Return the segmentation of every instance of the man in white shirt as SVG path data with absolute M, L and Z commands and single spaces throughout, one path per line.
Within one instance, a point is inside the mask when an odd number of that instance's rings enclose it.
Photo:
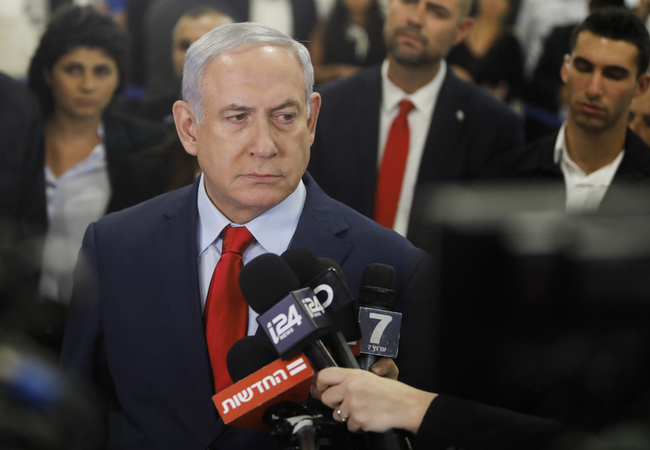
M 629 107 L 633 99 L 645 93 L 650 83 L 650 75 L 646 74 L 650 53 L 650 37 L 643 23 L 629 11 L 620 8 L 596 11 L 576 27 L 572 37 L 571 54 L 566 56 L 560 73 L 566 86 L 568 117 L 557 135 L 544 138 L 529 145 L 525 153 L 512 164 L 510 172 L 517 177 L 563 179 L 566 187 L 566 208 L 571 211 L 597 210 L 612 182 L 634 182 L 650 177 L 650 148 L 627 127 Z
M 319 87 L 323 100 L 309 171 L 328 195 L 408 237 L 420 211 L 416 208 L 421 187 L 433 182 L 457 181 L 483 177 L 489 162 L 498 155 L 523 147 L 523 128 L 520 118 L 504 104 L 474 85 L 461 80 L 450 71 L 444 59 L 451 47 L 461 41 L 474 24 L 468 16 L 471 0 L 392 0 L 388 3 L 384 32 L 388 51 L 387 58 L 382 65 L 364 69 L 347 78 Z M 397 119 L 402 100 L 407 100 L 414 106 L 407 115 L 409 134 L 406 162 L 401 173 L 402 180 L 393 191 L 398 199 L 394 217 L 378 221 L 376 203 L 382 198 L 379 179 L 392 123 Z

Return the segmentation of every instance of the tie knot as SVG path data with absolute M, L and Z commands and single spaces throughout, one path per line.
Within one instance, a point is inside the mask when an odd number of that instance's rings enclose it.
M 402 116 L 406 116 L 414 107 L 413 103 L 409 100 L 404 99 L 400 103 L 400 110 L 399 115 Z
M 223 229 L 223 239 L 222 254 L 229 252 L 237 253 L 241 255 L 255 239 L 246 227 L 233 227 L 229 225 Z

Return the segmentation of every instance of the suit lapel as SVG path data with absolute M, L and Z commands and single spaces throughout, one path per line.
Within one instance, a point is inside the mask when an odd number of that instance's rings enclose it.
M 320 257 L 326 257 L 341 265 L 351 249 L 350 244 L 337 236 L 346 230 L 349 226 L 336 207 L 334 201 L 326 195 L 315 182 L 308 173 L 304 174 L 303 180 L 307 189 L 307 196 L 296 231 L 290 244 L 290 248 L 307 248 Z
M 636 182 L 648 178 L 650 167 L 650 150 L 646 144 L 633 132 L 628 128 L 626 134 L 625 149 L 625 153 L 613 180 L 614 183 L 625 182 Z
M 173 333 L 183 358 L 188 382 L 192 382 L 197 399 L 210 400 L 214 390 L 203 323 L 198 274 L 198 254 L 197 243 L 198 211 L 196 202 L 198 185 L 198 179 L 191 188 L 186 189 L 187 194 L 183 199 L 167 208 L 162 225 L 155 232 L 156 244 L 159 256 L 159 268 L 164 285 L 164 297 L 161 301 L 161 306 L 167 309 L 167 317 L 171 317 L 169 333 Z M 199 420 L 200 428 L 214 431 L 214 423 L 217 413 L 210 401 L 201 401 L 197 406 L 197 410 L 193 420 Z M 219 421 L 219 435 L 225 428 L 223 422 Z
M 374 203 L 377 180 L 377 170 L 367 170 L 368 167 L 378 168 L 378 156 L 380 113 L 382 98 L 382 89 L 380 68 L 374 71 L 370 72 L 358 94 L 351 123 L 355 124 L 354 147 L 358 162 L 353 166 L 358 168 L 352 176 L 360 179 L 357 185 L 363 189 L 362 195 L 364 207 L 361 212 L 371 217 L 374 211 Z
M 462 158 L 460 143 L 464 126 L 465 109 L 467 103 L 463 89 L 459 89 L 460 80 L 447 68 L 444 81 L 439 94 L 434 110 L 428 135 L 426 141 L 419 172 L 417 185 L 419 185 L 433 181 L 443 180 L 448 167 L 454 159 Z

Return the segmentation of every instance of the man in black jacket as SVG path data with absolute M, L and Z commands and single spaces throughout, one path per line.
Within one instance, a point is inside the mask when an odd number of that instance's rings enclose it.
M 566 188 L 566 205 L 568 210 L 581 211 L 598 209 L 611 183 L 639 181 L 650 177 L 650 148 L 627 127 L 629 107 L 633 99 L 645 93 L 650 83 L 650 75 L 646 74 L 650 55 L 650 37 L 643 23 L 629 11 L 621 8 L 597 10 L 576 27 L 572 36 L 571 54 L 566 56 L 561 71 L 562 78 L 565 84 L 568 117 L 557 135 L 544 138 L 529 145 L 523 155 L 515 156 L 508 172 L 519 178 L 530 178 L 564 180 Z

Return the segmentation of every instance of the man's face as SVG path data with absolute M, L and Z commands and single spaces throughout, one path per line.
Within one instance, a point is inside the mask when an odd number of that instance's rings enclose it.
M 311 114 L 308 118 L 305 100 L 305 83 L 302 70 L 296 57 L 288 50 L 273 46 L 255 46 L 223 54 L 209 62 L 201 82 L 203 121 L 198 123 L 191 108 L 186 102 L 177 102 L 173 109 L 179 135 L 187 152 L 195 155 L 204 174 L 207 193 L 212 202 L 227 218 L 236 223 L 245 223 L 280 203 L 294 191 L 306 169 L 320 105 L 320 95 L 313 93 L 310 99 Z
M 629 127 L 649 145 L 650 145 L 650 91 L 646 91 L 644 94 L 633 99 L 629 109 L 628 123 Z
M 584 31 L 579 34 L 574 50 L 571 55 L 566 57 L 561 70 L 562 79 L 566 84 L 566 99 L 569 110 L 569 122 L 591 132 L 601 132 L 627 120 L 628 108 L 633 98 L 644 92 L 648 85 L 648 76 L 644 74 L 638 78 L 636 60 L 638 51 L 635 45 L 627 41 L 613 40 L 596 35 L 588 31 Z
M 172 58 L 175 74 L 178 79 L 182 78 L 183 65 L 185 56 L 189 47 L 198 39 L 208 32 L 217 27 L 232 22 L 232 19 L 228 16 L 214 12 L 194 18 L 185 16 L 179 20 L 173 31 L 172 41 Z
M 471 28 L 473 23 L 472 19 L 465 17 L 461 7 L 462 0 L 389 0 L 384 32 L 389 56 L 399 63 L 409 66 L 416 66 L 436 64 L 447 55 L 451 47 L 459 43 Z

